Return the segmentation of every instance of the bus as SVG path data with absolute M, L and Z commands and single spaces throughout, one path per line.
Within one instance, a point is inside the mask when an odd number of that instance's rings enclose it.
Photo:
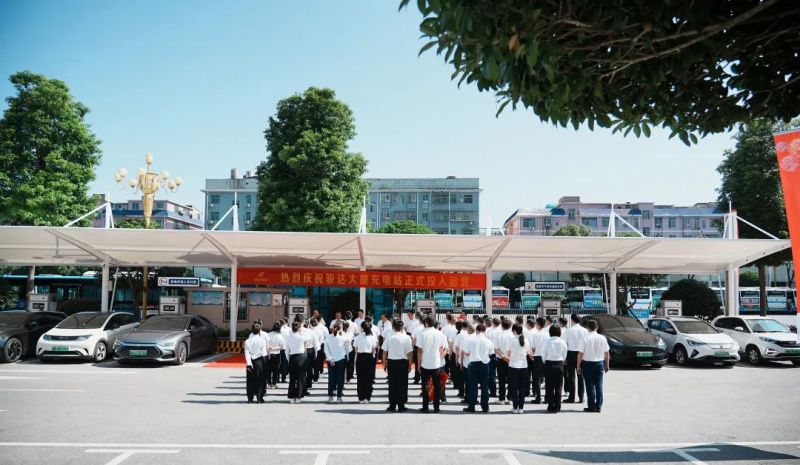
M 493 286 L 492 289 L 492 297 L 491 295 L 492 308 L 503 309 L 508 309 L 510 306 L 510 293 L 508 288 L 500 286 Z
M 438 310 L 445 311 L 454 309 L 454 292 L 451 288 L 450 290 L 444 289 L 446 290 L 434 290 L 434 299 L 437 305 Z
M 524 310 L 533 310 L 537 309 L 540 305 L 541 299 L 541 291 L 533 290 L 526 290 L 524 286 L 519 287 L 515 290 L 520 294 L 521 302 L 521 308 Z
M 606 309 L 607 307 L 604 301 L 604 294 L 602 289 L 583 286 L 568 289 L 565 294 L 566 304 L 567 308 L 571 310 L 593 310 Z
M 467 310 L 475 310 L 483 308 L 483 291 L 479 290 L 463 290 L 462 309 Z
M 649 287 L 643 287 L 639 288 L 630 288 L 627 293 L 627 306 L 632 310 L 651 310 L 656 307 L 653 303 L 653 288 Z

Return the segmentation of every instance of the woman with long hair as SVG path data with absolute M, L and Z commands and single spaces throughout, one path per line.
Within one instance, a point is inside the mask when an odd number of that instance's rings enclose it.
M 373 382 L 375 375 L 375 357 L 378 346 L 377 336 L 373 334 L 371 321 L 366 320 L 361 322 L 361 330 L 353 343 L 356 354 L 356 361 L 355 365 L 357 377 L 357 392 L 360 403 L 368 403 L 371 399 L 373 388 Z
M 512 403 L 512 413 L 522 414 L 526 392 L 528 376 L 528 359 L 532 354 L 529 343 L 523 333 L 523 329 L 522 325 L 517 323 L 512 326 L 512 331 L 514 338 L 510 339 L 506 347 L 502 348 L 504 354 L 503 358 L 508 366 L 508 376 L 510 388 L 510 396 Z
M 305 393 L 305 378 L 308 360 L 307 350 L 312 347 L 312 341 L 301 332 L 302 324 L 300 321 L 293 321 L 291 331 L 292 331 L 286 339 L 286 352 L 288 356 L 289 374 L 288 398 L 290 403 L 300 403 Z
M 285 345 L 285 340 L 281 332 L 281 326 L 280 322 L 275 322 L 267 336 L 268 345 L 267 372 L 267 378 L 268 388 L 276 388 L 279 379 L 282 353 L 284 355 Z

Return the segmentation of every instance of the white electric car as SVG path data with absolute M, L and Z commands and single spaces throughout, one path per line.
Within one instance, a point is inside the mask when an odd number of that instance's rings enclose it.
M 749 363 L 757 365 L 763 360 L 790 361 L 796 365 L 800 365 L 800 344 L 797 339 L 797 335 L 793 333 L 785 326 L 772 318 L 757 316 L 743 316 L 719 316 L 712 323 L 715 327 L 733 338 L 739 345 Z
M 667 349 L 677 364 L 685 365 L 691 362 L 720 363 L 733 367 L 740 358 L 739 353 L 739 345 L 729 336 L 716 329 L 704 321 L 698 319 L 686 317 L 670 317 L 668 318 L 655 318 L 648 320 L 647 325 L 649 331 L 663 339 L 667 345 Z
M 139 325 L 132 314 L 121 312 L 108 313 L 96 312 L 81 312 L 72 315 L 41 336 L 36 346 L 36 355 L 42 360 L 65 359 L 79 359 L 100 362 L 107 358 L 113 345 L 117 338 L 126 335 Z

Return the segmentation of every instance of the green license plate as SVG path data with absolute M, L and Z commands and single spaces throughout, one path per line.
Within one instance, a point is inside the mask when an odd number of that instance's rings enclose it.
M 69 347 L 67 346 L 53 346 L 52 349 L 53 351 L 60 352 L 65 352 L 69 351 Z
M 725 351 L 715 351 L 714 355 L 718 357 L 727 357 L 729 356 L 729 352 Z
M 131 356 L 147 356 L 147 350 L 130 350 L 130 352 L 129 352 Z
M 787 349 L 786 353 L 789 354 L 800 354 L 800 349 Z
M 653 356 L 653 352 L 651 351 L 637 351 L 636 353 L 636 357 L 651 357 Z

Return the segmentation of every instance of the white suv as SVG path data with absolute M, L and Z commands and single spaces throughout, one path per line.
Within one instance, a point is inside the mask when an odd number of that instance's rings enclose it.
M 718 329 L 732 337 L 739 345 L 746 356 L 747 361 L 755 365 L 759 364 L 763 360 L 790 361 L 796 365 L 800 365 L 800 344 L 797 340 L 797 335 L 793 333 L 785 326 L 772 318 L 757 316 L 719 316 L 711 323 Z
M 729 366 L 735 365 L 740 358 L 739 353 L 739 345 L 729 336 L 719 331 L 704 321 L 699 319 L 684 317 L 674 317 L 670 318 L 654 318 L 647 321 L 648 331 L 662 338 L 667 345 L 667 349 L 678 365 L 685 365 L 692 361 L 714 363 L 720 362 Z

